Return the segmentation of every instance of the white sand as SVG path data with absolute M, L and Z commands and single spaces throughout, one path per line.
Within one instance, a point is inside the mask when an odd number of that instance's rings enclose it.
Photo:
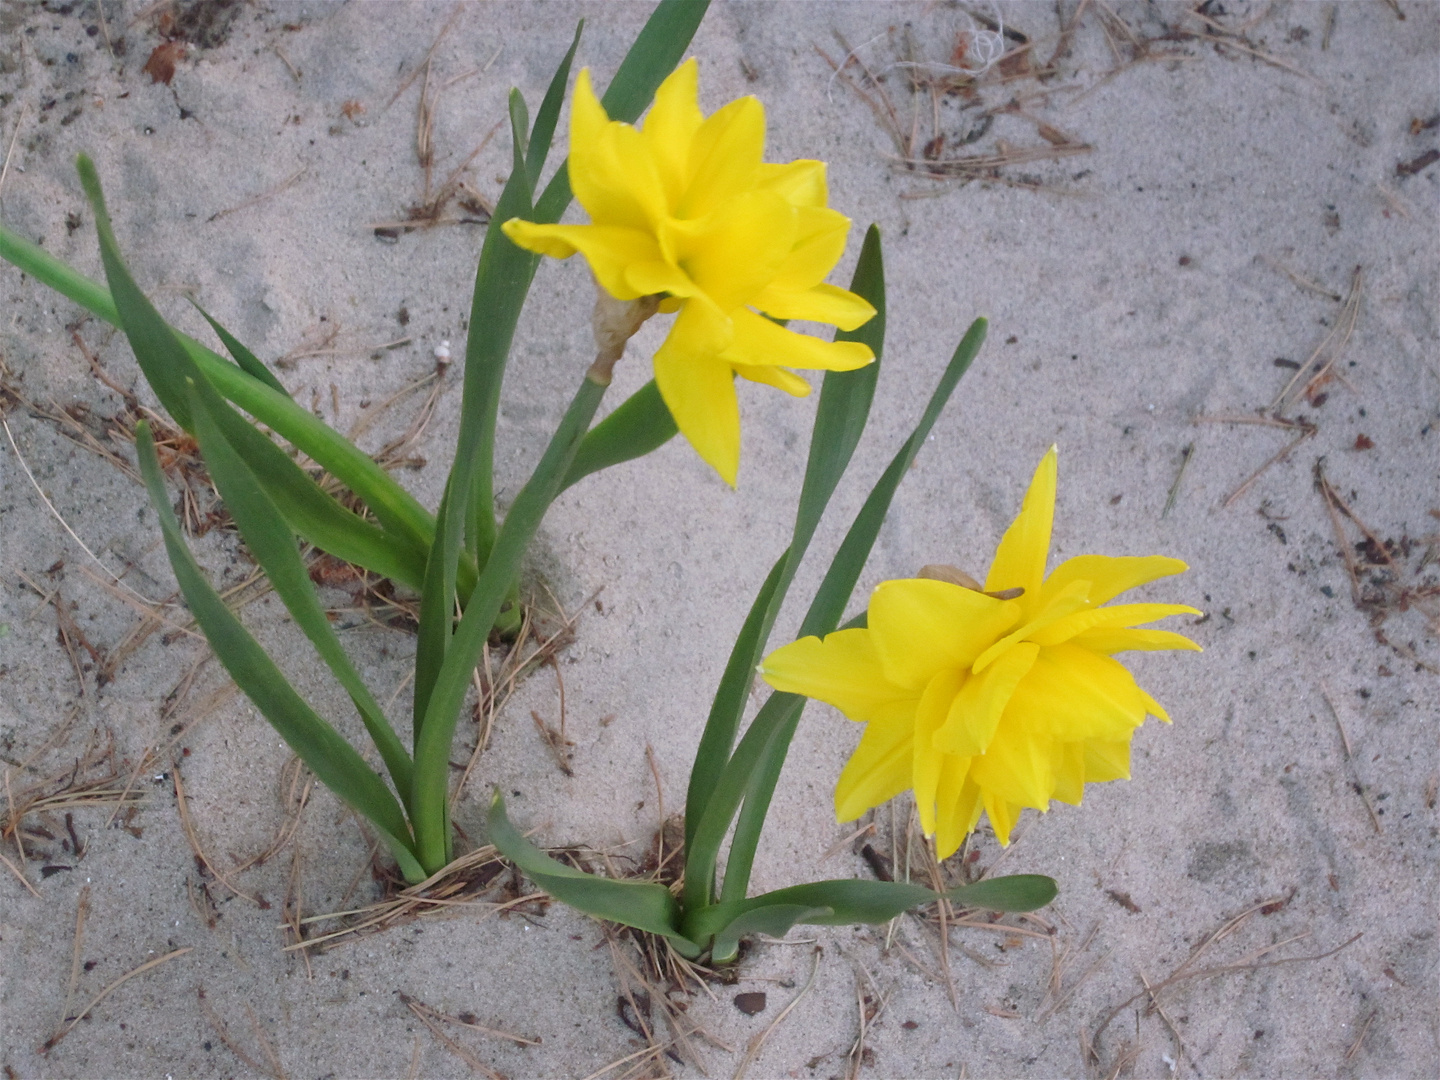
M 954 935 L 958 1007 L 875 928 L 791 934 L 823 944 L 813 988 L 771 1035 L 750 1076 L 841 1076 L 859 1027 L 856 986 L 885 1003 L 866 1029 L 863 1076 L 1107 1076 L 1131 1048 L 1133 1074 L 1431 1076 L 1436 1059 L 1436 678 L 1381 644 L 1358 609 L 1312 471 L 1315 461 L 1380 539 L 1434 538 L 1440 464 L 1436 214 L 1440 165 L 1396 176 L 1440 138 L 1410 124 L 1439 114 L 1440 6 L 1403 0 L 1404 22 L 1387 3 L 1238 5 L 1224 24 L 1264 14 L 1245 39 L 1287 68 L 1192 40 L 1155 43 L 1178 58 L 1141 63 L 1067 106 L 1115 65 L 1092 8 L 1033 114 L 1092 146 L 1091 153 L 1008 170 L 1056 190 L 978 183 L 953 188 L 894 170 L 892 141 L 820 57 L 912 21 L 919 55 L 944 59 L 964 16 L 927 5 L 717 4 L 696 37 L 706 109 L 751 91 L 768 107 L 771 160 L 828 159 L 832 203 L 857 222 L 842 282 L 869 220 L 885 230 L 891 331 L 870 428 L 814 549 L 823 558 L 901 439 L 968 322 L 987 314 L 992 336 L 902 488 L 861 588 L 939 560 L 981 571 L 1045 447 L 1062 447 L 1055 553 L 1176 554 L 1193 570 L 1144 592 L 1211 612 L 1191 633 L 1206 653 L 1139 656 L 1132 666 L 1174 719 L 1136 733 L 1133 780 L 1092 789 L 1084 808 L 1027 816 L 1001 870 L 1052 873 L 1063 994 L 1047 996 L 1053 945 L 974 929 Z M 170 318 L 200 335 L 187 290 L 266 358 L 285 354 L 338 322 L 341 354 L 302 359 L 280 374 L 297 398 L 337 425 L 427 371 L 442 338 L 460 355 L 480 228 L 457 225 L 379 242 L 366 225 L 396 218 L 421 196 L 413 133 L 420 83 L 384 107 L 448 18 L 444 4 L 246 4 L 215 47 L 193 49 L 168 88 L 139 73 L 158 37 L 138 3 L 110 3 L 106 29 L 128 49 L 112 60 L 91 3 L 0 11 L 0 136 L 21 129 L 2 194 L 5 223 L 98 277 L 93 225 L 71 165 L 79 150 L 95 156 L 130 265 Z M 530 1048 L 452 1029 L 477 1057 L 508 1076 L 586 1076 L 640 1047 L 616 1016 L 616 979 L 597 924 L 557 906 L 540 918 L 426 920 L 304 961 L 280 950 L 289 851 L 237 880 L 273 905 L 264 911 L 211 882 L 221 918 L 209 929 L 187 897 L 202 881 L 180 829 L 171 784 L 146 780 L 135 834 L 105 826 L 109 808 L 75 811 L 84 859 L 41 840 L 54 876 L 26 869 L 39 900 L 0 868 L 3 1061 L 9 1076 L 249 1076 L 204 1018 L 197 987 L 251 1057 L 264 1061 L 247 1007 L 290 1077 L 398 1076 L 467 1074 L 396 995 L 542 1041 Z M 747 387 L 741 487 L 732 493 L 681 443 L 579 485 L 552 509 L 532 561 L 567 609 L 604 587 L 563 661 L 575 777 L 560 777 L 528 714 L 557 715 L 551 674 L 529 680 L 502 716 L 457 821 L 478 836 L 490 783 L 504 785 L 514 818 L 548 844 L 644 845 L 658 822 L 645 745 L 655 748 L 669 809 L 682 803 L 687 767 L 733 634 L 788 531 L 814 404 Z M 0 505 L 0 741 L 12 767 L 73 711 L 76 725 L 44 767 L 66 769 L 99 727 L 131 762 L 224 680 L 212 661 L 176 716 L 162 710 L 202 646 L 154 635 L 105 686 L 79 686 L 49 610 L 19 575 L 58 593 L 89 641 L 112 651 L 138 617 L 82 574 L 89 561 L 38 500 L 6 444 Z M 445 92 L 435 130 L 437 184 L 498 120 L 512 83 L 535 105 L 580 13 L 589 19 L 580 57 L 604 83 L 648 12 L 646 4 L 468 6 L 435 53 L 434 82 L 489 66 Z M 588 282 L 577 261 L 542 267 L 511 361 L 499 425 L 502 501 L 522 483 L 587 359 Z M 282 819 L 275 792 L 287 752 L 247 702 L 235 698 L 185 740 L 184 776 L 198 830 L 221 868 L 263 847 Z M 140 487 L 21 410 L 9 422 L 34 472 L 71 528 L 142 594 L 165 598 L 174 586 Z M 754 890 L 870 871 L 848 852 L 816 862 L 849 828 L 832 822 L 830 791 L 857 729 L 813 704 L 796 738 L 755 874 Z M 69 338 L 78 311 L 4 266 L 1 354 L 31 399 L 116 409 Z M 1283 430 L 1191 424 L 1195 416 L 1250 413 L 1269 404 L 1289 376 L 1273 359 L 1305 360 L 1335 322 L 1341 304 L 1296 286 L 1269 259 L 1339 295 L 1363 267 L 1363 307 L 1324 405 L 1300 409 L 1320 430 L 1226 509 L 1227 495 L 1291 437 Z M 805 984 L 813 950 L 804 944 L 756 948 L 737 986 L 692 999 L 689 1013 L 738 1052 L 704 1049 L 709 1075 L 733 1074 L 743 1048 Z M 333 797 L 316 794 L 299 832 L 305 912 L 334 910 L 366 857 L 362 840 Z M 1118 1013 L 1087 1064 L 1080 1047 L 1112 1009 L 1170 973 L 1231 917 L 1277 895 L 1294 897 L 1276 914 L 1256 914 L 1186 970 L 1271 959 L 1294 962 L 1186 982 L 1161 996 L 1168 1023 L 1137 999 Z M 134 966 L 179 947 L 192 950 L 120 987 L 47 1056 L 37 1052 L 65 1015 L 77 902 L 88 886 L 90 913 L 70 1012 Z M 357 732 L 341 694 L 314 670 L 270 600 L 246 615 L 315 702 Z M 458 370 L 403 482 L 434 506 L 455 435 Z M 384 695 L 404 677 L 413 639 L 365 628 L 346 636 Z M 1120 3 L 1115 10 L 1138 35 L 1202 26 L 1178 6 Z M 1046 59 L 1060 30 L 1049 3 L 1003 7 Z M 82 336 L 125 384 L 139 381 L 128 346 L 92 320 Z M 1440 664 L 1422 612 L 1387 620 L 1390 640 Z M 644 381 L 659 330 L 647 327 L 621 368 L 612 402 Z M 956 152 L 1044 144 L 1025 119 L 1002 116 L 987 139 Z M 211 534 L 196 549 L 227 583 L 249 571 L 232 540 Z M 466 175 L 493 199 L 510 152 L 501 132 Z M 774 641 L 793 631 L 824 563 L 803 570 Z M 933 968 L 933 937 L 902 919 L 893 939 Z M 737 990 L 768 990 L 770 1006 L 751 1019 L 729 1000 Z M 986 93 L 990 105 L 1046 88 L 1026 79 Z M 863 51 L 875 67 L 895 61 L 897 36 Z M 1161 514 L 1188 445 L 1195 447 L 1169 515 Z M 911 103 L 896 70 L 887 79 L 908 127 Z M 395 410 L 373 444 L 408 424 L 412 404 Z M 1354 756 L 1348 761 L 1322 683 L 1338 707 Z M 207 220 L 301 173 L 258 205 Z M 405 336 L 412 343 L 371 360 L 370 347 Z M 16 789 L 39 777 L 11 767 Z

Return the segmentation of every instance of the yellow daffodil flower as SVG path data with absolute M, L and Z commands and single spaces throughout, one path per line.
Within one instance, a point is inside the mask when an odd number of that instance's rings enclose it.
M 867 627 L 801 639 L 768 655 L 760 670 L 772 687 L 824 700 L 867 726 L 858 747 L 843 771 L 834 796 L 838 821 L 850 820 L 906 790 L 913 788 L 925 834 L 935 837 L 940 858 L 954 853 L 985 811 L 1001 844 L 1007 844 L 1022 807 L 1047 811 L 1051 798 L 1078 806 L 1085 783 L 1128 778 L 1131 735 L 1148 714 L 1170 719 L 1111 654 L 1127 650 L 1200 649 L 1176 632 L 1134 628 L 1170 615 L 1199 612 L 1187 606 L 1149 603 L 1104 605 L 1126 590 L 1188 568 L 1176 558 L 1084 555 L 1069 559 L 1045 577 L 1056 490 L 1056 451 L 1052 446 L 1035 473 L 1020 513 L 1004 535 L 983 588 L 927 578 L 883 582 L 871 594 Z
M 850 219 L 828 208 L 824 162 L 764 163 L 765 113 L 760 101 L 747 95 L 705 118 L 698 107 L 698 67 L 693 59 L 681 65 L 662 83 L 642 128 L 610 121 L 591 87 L 588 69 L 577 78 L 571 114 L 569 174 L 576 198 L 591 217 L 588 225 L 545 225 L 514 219 L 503 223 L 504 234 L 521 248 L 562 259 L 581 252 L 603 290 L 621 301 L 662 293 L 661 312 L 679 312 L 667 338 L 654 357 L 655 382 L 678 427 L 698 453 L 733 487 L 739 466 L 740 426 L 734 375 L 771 385 L 797 396 L 809 394 L 809 384 L 786 368 L 852 370 L 873 361 L 871 349 L 856 342 L 825 342 L 781 328 L 771 318 L 818 321 L 852 331 L 875 314 L 873 307 L 859 296 L 823 282 L 843 253 Z

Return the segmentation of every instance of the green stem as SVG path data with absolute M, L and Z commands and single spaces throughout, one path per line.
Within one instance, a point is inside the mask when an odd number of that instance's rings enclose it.
M 497 535 L 496 542 L 448 648 L 443 665 L 435 681 L 416 744 L 413 822 L 419 859 L 428 872 L 435 872 L 447 862 L 450 842 L 448 816 L 449 758 L 454 732 L 471 676 L 489 633 L 510 590 L 524 554 L 539 527 L 545 513 L 559 491 L 564 476 L 608 386 L 587 375 L 531 477 L 519 493 Z

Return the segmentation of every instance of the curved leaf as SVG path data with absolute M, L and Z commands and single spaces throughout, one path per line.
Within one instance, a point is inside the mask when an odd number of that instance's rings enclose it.
M 816 882 L 773 891 L 753 898 L 714 905 L 687 916 L 682 926 L 688 937 L 701 941 L 717 937 L 716 959 L 727 959 L 721 946 L 757 929 L 780 937 L 794 924 L 839 925 L 886 922 L 907 910 L 943 897 L 958 905 L 1002 911 L 1032 911 L 1049 903 L 1059 891 L 1053 879 L 1038 875 L 1016 875 L 959 887 L 940 894 L 921 886 L 906 883 L 839 879 Z M 792 920 L 781 929 L 761 929 L 766 926 L 781 927 L 786 919 Z
M 414 549 L 421 561 L 433 535 L 434 522 L 425 509 L 371 458 L 286 395 L 229 362 L 190 337 L 168 327 L 135 284 L 120 255 L 93 163 L 82 154 L 76 164 L 95 212 L 103 262 L 120 299 L 39 248 L 0 226 L 0 255 L 127 333 L 143 372 L 167 410 L 178 397 L 181 411 L 171 415 L 187 430 L 191 430 L 183 398 L 183 379 L 198 369 L 223 396 L 265 424 L 333 474 L 365 502 L 395 543 Z
M 217 657 L 238 686 L 323 784 L 378 828 L 408 881 L 416 884 L 425 876 L 411 847 L 410 834 L 401 807 L 385 783 L 344 738 L 303 700 L 206 579 L 186 544 L 167 495 L 147 422 L 137 425 L 137 454 L 143 479 L 157 513 L 170 562 L 186 601 Z
M 196 302 L 191 297 L 191 303 L 211 327 L 239 366 L 254 378 L 288 397 L 294 398 L 267 366 Z
M 497 849 L 554 898 L 593 916 L 667 937 L 682 954 L 691 957 L 698 955 L 700 948 L 678 931 L 679 905 L 666 887 L 655 883 L 616 880 L 589 874 L 557 861 L 530 843 L 509 821 L 501 792 L 496 788 L 488 816 L 489 838 Z
M 562 489 L 567 488 L 591 473 L 643 456 L 658 448 L 677 434 L 678 429 L 652 378 L 587 433 L 565 478 Z
M 803 621 L 798 637 L 826 635 L 836 629 L 869 555 L 901 479 L 909 469 L 957 385 L 978 352 L 986 334 L 987 322 L 980 318 L 971 325 L 952 356 L 915 429 L 875 485 L 833 559 Z M 788 715 L 782 728 L 765 738 L 765 747 L 749 780 L 726 867 L 722 900 L 743 899 L 761 830 L 790 743 L 799 720 L 799 711 Z
M 402 801 L 408 803 L 413 769 L 411 759 L 379 706 L 342 647 L 318 599 L 291 530 L 254 473 L 226 437 L 216 418 L 232 410 L 208 383 L 191 381 L 187 387 L 201 451 L 215 484 L 249 548 L 289 612 L 351 699 L 384 761 Z M 250 430 L 241 418 L 232 415 L 234 421 Z

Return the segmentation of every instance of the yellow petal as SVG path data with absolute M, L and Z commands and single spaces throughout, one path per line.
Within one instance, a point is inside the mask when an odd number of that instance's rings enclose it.
M 763 156 L 765 132 L 765 109 L 755 97 L 749 96 L 730 102 L 705 120 L 694 135 L 687 156 L 688 184 L 676 208 L 675 216 L 687 219 L 701 218 L 713 212 L 729 199 L 753 189 Z
M 961 669 L 946 669 L 937 673 L 926 686 L 916 709 L 913 742 L 913 789 L 922 830 L 927 837 L 933 836 L 936 828 L 936 798 L 945 755 L 934 748 L 934 735 L 944 722 L 965 675 Z
M 739 411 L 731 367 L 717 357 L 730 330 L 727 320 L 698 297 L 687 301 L 665 341 L 653 356 L 656 385 L 678 428 L 703 460 L 712 466 L 728 484 L 735 487 L 740 451 L 740 424 Z
M 896 685 L 919 692 L 941 669 L 968 667 L 981 652 L 1019 620 L 1020 608 L 1015 602 L 998 600 L 947 582 L 924 579 L 904 579 L 881 583 L 872 594 L 869 607 L 869 626 L 874 636 L 875 648 L 889 680 Z
M 1053 645 L 1069 640 L 1078 634 L 1089 630 L 1126 628 L 1180 614 L 1203 614 L 1196 609 L 1182 605 L 1156 604 L 1127 604 L 1079 611 L 1054 621 L 1027 635 L 1027 639 L 1042 645 Z M 1084 582 L 1088 592 L 1091 583 Z
M 750 381 L 770 385 L 796 397 L 804 397 L 810 395 L 811 387 L 805 380 L 792 372 L 780 367 L 750 365 L 734 363 L 733 367 L 737 375 Z
M 1047 807 L 1053 784 L 1051 749 L 1054 740 L 1041 731 L 1036 730 L 1018 716 L 1016 700 L 1012 699 L 1011 705 L 1002 716 L 995 735 L 985 754 L 971 758 L 971 776 L 987 795 L 993 793 L 1011 803 L 1043 810 Z
M 512 218 L 502 224 L 501 228 L 505 236 L 522 249 L 554 258 L 563 259 L 575 254 L 576 248 L 563 238 L 563 234 L 557 231 L 563 227 L 533 223 L 517 218 Z
M 1098 605 L 1106 603 L 1123 592 L 1162 577 L 1180 573 L 1188 569 L 1187 564 L 1178 559 L 1160 556 L 1143 556 L 1115 557 L 1099 555 L 1082 555 L 1067 560 L 1059 565 L 1046 581 L 1042 590 L 1042 599 L 1063 590 L 1072 580 L 1084 579 L 1092 583 L 1090 593 L 1092 603 Z
M 1128 738 L 1122 741 L 1106 742 L 1088 742 L 1084 744 L 1084 757 L 1085 779 L 1088 783 L 1130 778 L 1130 740 Z
M 997 838 L 1002 847 L 1008 847 L 1012 833 L 1022 808 L 991 791 L 982 788 L 983 804 Z
M 868 724 L 856 750 L 842 771 L 835 792 L 836 819 L 841 822 L 852 820 L 872 807 L 882 804 L 910 787 L 912 752 L 913 715 L 908 718 L 872 722 Z
M 1056 487 L 1056 447 L 1052 446 L 1042 459 L 1034 474 L 1019 514 L 1002 538 L 985 583 L 986 591 L 1000 591 L 1017 587 L 1026 589 L 1024 599 L 1027 612 L 1036 610 L 1050 543 Z
M 953 855 L 968 834 L 972 832 L 983 809 L 980 789 L 968 776 L 970 759 L 947 754 L 937 795 L 938 815 L 936 834 L 937 856 L 942 860 Z
M 735 196 L 707 217 L 694 221 L 668 220 L 660 227 L 659 237 L 665 258 L 678 266 L 726 313 L 751 302 L 774 277 L 792 246 L 795 229 L 795 210 L 773 193 L 752 191 Z
M 578 76 L 572 103 L 569 173 L 574 194 L 596 225 L 616 226 L 652 232 L 668 210 L 658 171 L 640 134 L 628 125 L 609 121 L 592 89 L 587 68 Z
M 1121 651 L 1185 650 L 1203 651 L 1199 645 L 1179 634 L 1166 631 L 1135 629 L 1097 629 L 1083 632 L 1072 638 L 1070 643 L 1096 652 L 1109 655 Z
M 1046 733 L 1064 742 L 1127 739 L 1134 728 L 1142 723 L 1147 711 L 1146 700 L 1132 676 L 1119 662 L 1069 643 L 1041 649 L 1034 665 L 1013 691 L 1006 715 L 1016 717 L 1028 730 Z
M 761 676 L 777 690 L 804 695 L 832 705 L 855 721 L 878 721 L 913 720 L 917 695 L 892 684 L 885 678 L 868 629 L 847 629 L 833 632 L 824 638 L 806 637 L 771 652 L 760 665 Z
M 688 298 L 697 294 L 698 288 L 681 269 L 660 257 L 654 260 L 633 264 L 624 269 L 625 283 L 640 295 L 666 294 L 676 298 Z
M 698 63 L 692 58 L 679 65 L 662 83 L 656 92 L 654 104 L 644 121 L 642 131 L 647 149 L 655 164 L 670 208 L 678 207 L 688 181 L 688 158 L 691 142 L 704 120 L 698 105 Z
M 992 740 L 1001 716 L 1019 682 L 1030 670 L 1040 651 L 1038 646 L 1026 642 L 1014 646 L 981 674 L 973 675 L 966 679 L 955 697 L 943 726 L 934 736 L 934 747 L 953 755 L 970 756 L 984 753 Z
M 659 259 L 659 249 L 652 235 L 633 229 L 599 225 L 541 225 L 515 219 L 502 226 L 507 236 L 520 247 L 543 254 L 564 258 L 577 251 L 584 256 L 600 285 L 611 295 L 621 300 L 632 300 L 647 294 L 647 290 L 638 290 L 628 282 L 628 269 L 637 264 L 649 264 Z
M 844 251 L 850 223 L 847 217 L 832 209 L 807 207 L 796 209 L 796 232 L 791 249 L 776 274 L 775 283 L 778 287 L 789 290 L 805 290 L 823 282 L 834 268 Z
M 1054 749 L 1054 760 L 1052 765 L 1054 776 L 1054 785 L 1053 798 L 1071 805 L 1080 805 L 1083 798 L 1083 789 L 1085 778 L 1084 759 L 1084 745 L 1077 743 L 1056 743 Z
M 775 365 L 812 370 L 816 369 L 845 371 L 863 367 L 874 360 L 870 347 L 857 342 L 828 342 L 789 330 L 746 308 L 733 311 L 734 341 L 723 355 L 730 363 L 756 366 Z
M 1064 592 L 1055 598 L 1039 612 L 1038 616 L 1021 624 L 1018 628 L 989 648 L 976 659 L 973 670 L 978 674 L 1020 641 L 1033 639 L 1051 625 L 1086 607 L 1088 603 L 1088 582 L 1077 581 L 1071 583 Z M 1027 611 L 1033 613 L 1033 607 Z
M 781 194 L 792 206 L 824 208 L 828 200 L 826 165 L 823 161 L 799 159 L 788 163 L 762 163 L 756 173 L 756 186 Z
M 754 303 L 757 308 L 776 318 L 803 320 L 830 324 L 847 331 L 857 329 L 876 314 L 874 307 L 858 295 L 832 285 L 822 283 L 811 288 L 799 291 L 784 290 L 772 284 L 757 294 Z
M 1153 715 L 1158 719 L 1167 724 L 1171 722 L 1167 712 L 1160 705 L 1157 701 L 1146 692 L 1137 686 L 1145 707 L 1148 714 Z

